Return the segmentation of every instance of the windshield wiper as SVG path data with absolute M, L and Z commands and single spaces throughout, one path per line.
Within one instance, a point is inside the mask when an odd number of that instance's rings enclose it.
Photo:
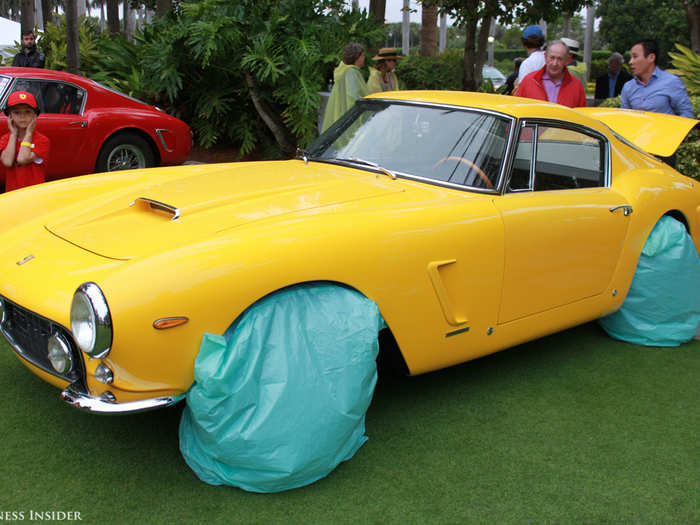
M 332 160 L 351 162 L 355 163 L 369 166 L 374 168 L 378 170 L 392 178 L 392 180 L 396 180 L 397 178 L 396 174 L 389 170 L 374 162 L 362 159 L 355 157 L 350 157 L 348 158 L 333 158 Z
M 295 154 L 295 158 L 303 160 L 306 166 L 308 164 L 310 156 L 306 150 L 299 148 L 297 148 Z

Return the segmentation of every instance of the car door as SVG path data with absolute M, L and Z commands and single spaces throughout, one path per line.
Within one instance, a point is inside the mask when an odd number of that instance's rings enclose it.
M 626 236 L 631 209 L 624 197 L 610 188 L 609 149 L 606 138 L 593 130 L 548 122 L 530 122 L 522 125 L 506 192 L 494 201 L 502 217 L 504 229 L 504 277 L 498 323 L 506 323 L 604 293 L 611 280 Z
M 41 112 L 37 120 L 37 130 L 48 137 L 50 141 L 50 154 L 47 163 L 47 181 L 79 174 L 92 172 L 95 167 L 90 165 L 92 156 L 84 154 L 89 145 L 87 137 L 87 120 L 82 114 L 86 95 L 85 90 L 71 83 L 45 79 L 20 78 L 16 80 L 10 91 L 27 91 L 34 94 Z

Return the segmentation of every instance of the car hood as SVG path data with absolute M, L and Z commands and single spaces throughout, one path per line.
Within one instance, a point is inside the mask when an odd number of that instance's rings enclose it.
M 44 225 L 51 233 L 81 248 L 108 258 L 126 260 L 164 251 L 203 240 L 226 231 L 256 222 L 313 210 L 340 206 L 357 200 L 376 198 L 403 191 L 399 182 L 371 172 L 321 163 L 293 161 L 288 161 L 203 165 L 136 171 L 130 185 L 70 206 L 58 216 L 54 216 Z
M 592 107 L 593 108 L 575 108 L 576 111 L 598 120 L 602 122 L 614 131 L 639 148 L 652 154 L 667 157 L 673 154 L 691 129 L 698 124 L 697 120 L 679 116 L 625 109 Z

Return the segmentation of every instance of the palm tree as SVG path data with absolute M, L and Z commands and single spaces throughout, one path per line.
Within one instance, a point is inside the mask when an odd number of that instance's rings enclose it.
M 34 1 L 32 0 L 21 0 L 21 29 L 22 33 L 29 31 L 33 31 L 35 26 Z
M 425 0 L 422 4 L 421 37 L 421 56 L 437 56 L 438 52 L 438 29 L 437 25 L 438 15 L 438 4 Z
M 71 73 L 76 74 L 80 74 L 80 59 L 79 38 L 78 15 L 78 1 L 84 0 L 64 0 L 64 6 L 66 18 L 66 70 Z
M 156 0 L 156 18 L 160 18 L 168 14 L 172 7 L 171 0 Z
M 386 0 L 370 0 L 369 7 L 369 12 L 370 16 L 379 22 L 383 23 L 385 19 L 386 4 Z
M 110 35 L 116 35 L 120 33 L 119 6 L 119 0 L 106 0 L 107 6 L 107 22 Z

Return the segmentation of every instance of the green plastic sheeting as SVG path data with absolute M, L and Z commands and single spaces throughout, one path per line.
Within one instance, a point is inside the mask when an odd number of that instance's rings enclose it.
M 350 459 L 367 439 L 365 435 L 365 413 L 371 401 L 377 378 L 378 331 L 385 326 L 376 304 L 355 290 L 324 283 L 297 286 L 274 293 L 251 306 L 229 327 L 224 336 L 205 334 L 195 364 L 195 383 L 188 392 L 179 432 L 181 452 L 187 463 L 202 481 L 215 485 L 233 485 L 252 492 L 277 492 L 309 484 L 327 475 L 341 462 Z
M 599 321 L 608 334 L 615 338 L 637 344 L 652 346 L 677 346 L 694 338 L 700 322 L 700 259 L 694 244 L 683 224 L 666 215 L 656 224 L 644 246 L 629 292 L 621 309 Z

